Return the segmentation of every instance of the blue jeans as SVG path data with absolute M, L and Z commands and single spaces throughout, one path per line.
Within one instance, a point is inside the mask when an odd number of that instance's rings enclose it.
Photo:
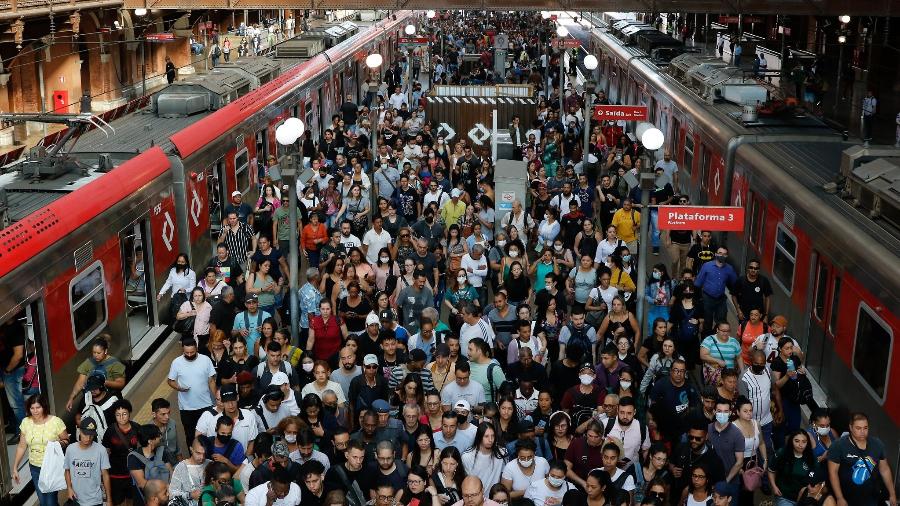
M 33 465 L 29 464 L 32 482 L 34 486 L 36 495 L 37 495 L 39 502 L 39 506 L 58 506 L 58 492 L 46 493 L 40 492 L 38 485 L 41 468 Z
M 774 499 L 773 506 L 796 506 L 797 504 L 796 502 L 783 497 L 777 496 L 772 499 Z
M 18 434 L 19 430 L 19 426 L 25 415 L 24 405 L 25 401 L 22 389 L 22 382 L 26 368 L 23 366 L 8 374 L 4 371 L 0 371 L 0 377 L 3 381 L 7 399 L 13 411 L 13 416 L 10 421 L 15 428 L 15 433 Z
M 660 231 L 658 227 L 658 209 L 650 209 L 650 221 L 651 243 L 652 248 L 660 248 Z M 670 273 L 674 275 L 677 273 Z

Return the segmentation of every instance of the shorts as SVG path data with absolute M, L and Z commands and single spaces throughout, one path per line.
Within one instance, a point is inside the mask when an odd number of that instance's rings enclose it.
M 133 497 L 134 485 L 131 477 L 110 477 L 111 498 L 114 505 L 123 503 L 127 499 L 132 499 Z

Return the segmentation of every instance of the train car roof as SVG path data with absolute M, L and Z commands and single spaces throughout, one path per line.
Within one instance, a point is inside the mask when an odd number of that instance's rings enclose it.
M 7 274 L 82 226 L 89 226 L 92 220 L 139 190 L 144 185 L 168 171 L 170 167 L 169 161 L 162 149 L 155 147 L 143 152 L 140 157 L 126 162 L 107 173 L 99 174 L 77 187 L 84 190 L 77 193 L 64 187 L 41 193 L 42 205 L 0 232 L 0 277 Z M 37 191 L 25 196 L 35 199 Z
M 78 139 L 73 140 L 68 152 L 81 159 L 85 159 L 87 155 L 110 153 L 116 161 L 122 161 L 131 158 L 155 145 L 170 146 L 168 138 L 172 135 L 211 113 L 211 111 L 183 117 L 159 117 L 148 107 L 133 114 L 122 117 L 110 123 L 115 130 L 115 134 L 108 137 L 101 131 L 97 129 L 82 134 Z

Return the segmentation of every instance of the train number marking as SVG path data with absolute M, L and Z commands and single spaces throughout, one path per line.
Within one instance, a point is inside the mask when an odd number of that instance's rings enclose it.
M 170 214 L 168 211 L 165 211 L 164 216 L 165 221 L 164 221 L 161 234 L 161 237 L 166 248 L 169 252 L 173 251 L 173 244 L 175 229 L 174 223 Z

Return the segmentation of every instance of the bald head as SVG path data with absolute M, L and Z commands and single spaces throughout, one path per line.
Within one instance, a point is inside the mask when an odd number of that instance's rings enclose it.
M 154 479 L 147 481 L 142 491 L 147 506 L 166 505 L 169 499 L 168 488 L 167 483 L 161 480 Z
M 481 506 L 484 502 L 484 489 L 481 480 L 477 476 L 471 475 L 465 478 L 462 483 L 462 490 L 464 506 Z

